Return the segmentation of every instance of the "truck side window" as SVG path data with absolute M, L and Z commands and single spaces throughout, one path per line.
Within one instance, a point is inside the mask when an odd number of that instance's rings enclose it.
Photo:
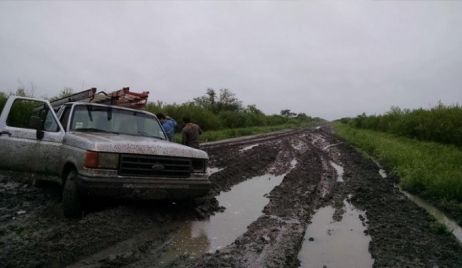
M 20 99 L 16 99 L 13 104 L 8 115 L 7 122 L 6 122 L 8 126 L 22 128 L 33 128 L 30 126 L 31 116 L 40 116 L 40 111 L 43 107 L 44 103 L 37 101 L 26 100 Z
M 47 105 L 41 101 L 31 100 L 17 99 L 13 103 L 9 113 L 6 121 L 7 125 L 12 127 L 32 129 L 34 128 L 31 125 L 32 117 L 37 117 L 41 119 L 43 123 L 43 130 L 48 131 L 54 132 L 59 131 L 59 127 Z
M 69 106 L 65 106 L 64 110 L 60 119 L 61 124 L 65 130 L 66 130 L 71 108 L 71 106 L 67 105 Z
M 44 122 L 43 127 L 43 129 L 44 131 L 55 132 L 59 131 L 59 127 L 52 113 L 49 109 L 46 109 L 46 113 Z

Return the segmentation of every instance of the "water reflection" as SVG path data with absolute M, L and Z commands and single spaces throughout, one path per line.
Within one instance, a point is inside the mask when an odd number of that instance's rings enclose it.
M 387 178 L 387 174 L 385 170 L 383 169 L 379 169 L 379 175 L 383 178 Z
M 207 170 L 207 175 L 211 176 L 213 174 L 221 171 L 225 169 L 224 168 L 212 167 L 208 167 Z
M 337 182 L 344 182 L 343 178 L 344 172 L 344 168 L 340 165 L 339 165 L 332 161 L 330 161 L 330 165 L 336 170 L 337 178 Z
M 405 195 L 412 201 L 419 206 L 423 208 L 431 215 L 440 223 L 445 225 L 448 229 L 456 238 L 462 244 L 462 228 L 453 220 L 449 218 L 441 211 L 429 203 L 419 197 L 412 194 L 403 190 L 399 185 L 395 186 Z M 378 162 L 375 163 L 380 167 L 379 173 L 382 178 L 387 178 L 387 172 L 382 168 Z
M 259 143 L 255 144 L 246 146 L 239 150 L 239 152 L 243 152 L 251 149 L 255 147 L 261 145 Z
M 175 260 L 179 256 L 184 255 L 188 255 L 192 258 L 202 255 L 208 248 L 210 244 L 207 236 L 203 233 L 194 233 L 194 229 L 189 227 L 192 225 L 187 225 L 179 230 L 175 237 L 170 242 L 167 249 L 158 260 L 158 265 L 164 265 L 169 263 Z
M 350 203 L 344 201 L 344 206 L 345 212 L 341 221 L 337 222 L 333 220 L 335 209 L 330 206 L 319 209 L 312 218 L 312 222 L 308 227 L 306 231 L 303 245 L 298 257 L 301 262 L 301 267 L 372 267 L 373 260 L 368 250 L 369 243 L 372 239 L 363 233 L 367 229 L 365 223 L 367 220 L 364 212 L 357 209 Z
M 424 200 L 401 189 L 400 189 L 409 199 L 419 206 L 423 208 L 431 215 L 440 223 L 445 225 L 452 234 L 456 237 L 458 241 L 462 243 L 462 229 L 455 221 L 450 219 L 441 211 Z
M 252 178 L 235 186 L 228 192 L 221 193 L 217 198 L 221 206 L 226 208 L 224 212 L 211 216 L 209 219 L 201 221 L 194 221 L 182 227 L 169 243 L 164 253 L 157 261 L 158 264 L 163 265 L 167 264 L 182 255 L 187 255 L 192 258 L 196 257 L 208 252 L 212 252 L 225 246 L 232 243 L 235 239 L 246 231 L 248 225 L 257 219 L 262 213 L 263 208 L 268 202 L 266 195 L 276 186 L 280 184 L 286 174 L 277 176 L 269 174 Z M 291 161 L 291 168 L 295 167 L 297 161 Z

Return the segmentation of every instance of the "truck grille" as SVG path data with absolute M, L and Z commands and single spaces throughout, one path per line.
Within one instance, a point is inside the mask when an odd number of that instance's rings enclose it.
M 143 176 L 182 177 L 189 177 L 192 170 L 192 160 L 188 158 L 184 158 L 161 156 L 137 155 L 122 154 L 120 158 L 119 175 Z

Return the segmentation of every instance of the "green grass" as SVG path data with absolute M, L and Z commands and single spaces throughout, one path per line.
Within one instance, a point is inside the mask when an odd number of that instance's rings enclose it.
M 446 145 L 433 142 L 425 142 L 375 131 L 353 128 L 345 124 L 337 123 L 335 126 L 336 133 L 354 145 L 376 158 L 400 177 L 400 183 L 403 189 L 422 196 L 440 207 L 458 211 L 456 214 L 462 213 L 462 150 L 454 145 Z
M 287 129 L 294 129 L 312 126 L 319 124 L 319 122 L 314 122 L 312 123 L 288 124 L 284 124 L 272 126 L 251 127 L 241 128 L 226 129 L 210 131 L 205 131 L 200 137 L 200 142 L 208 142 L 221 140 L 245 136 L 260 134 L 272 132 Z M 174 136 L 174 141 L 180 143 L 181 141 L 181 133 L 176 133 L 175 138 Z

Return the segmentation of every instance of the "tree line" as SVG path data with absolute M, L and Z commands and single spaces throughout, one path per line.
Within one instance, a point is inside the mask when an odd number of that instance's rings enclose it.
M 303 113 L 296 114 L 292 113 L 289 115 L 282 113 L 286 110 L 281 111 L 281 115 L 266 115 L 254 105 L 250 105 L 244 106 L 234 93 L 227 89 L 214 90 L 209 88 L 203 96 L 195 98 L 191 101 L 180 104 L 164 104 L 163 102 L 149 103 L 145 109 L 154 113 L 161 112 L 166 114 L 177 120 L 181 123 L 183 117 L 190 117 L 192 121 L 196 122 L 205 130 L 217 130 L 229 128 L 241 128 L 259 126 L 271 126 L 294 123 L 295 124 L 317 121 L 321 122 L 323 119 L 310 117 Z

